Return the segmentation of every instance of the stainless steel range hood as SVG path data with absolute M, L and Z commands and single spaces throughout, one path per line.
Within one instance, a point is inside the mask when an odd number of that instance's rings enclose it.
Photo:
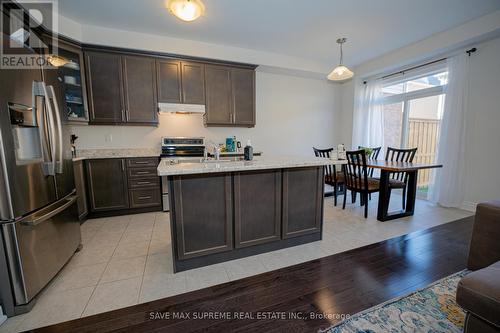
M 193 114 L 199 114 L 201 115 L 205 114 L 205 105 L 191 104 L 168 103 L 158 103 L 158 109 L 160 113 L 170 113 Z

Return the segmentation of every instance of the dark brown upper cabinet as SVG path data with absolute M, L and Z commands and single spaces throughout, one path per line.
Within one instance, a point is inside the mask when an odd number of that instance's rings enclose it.
M 158 101 L 164 103 L 182 103 L 181 82 L 181 65 L 180 61 L 172 60 L 157 60 L 157 71 L 158 93 Z
M 206 97 L 206 110 L 204 118 L 206 125 L 227 126 L 231 126 L 233 122 L 232 115 L 233 117 L 231 95 L 231 68 L 223 66 L 207 65 L 205 69 Z
M 127 56 L 114 53 L 95 51 L 85 51 L 88 84 L 87 85 L 90 108 L 90 124 L 158 124 L 156 90 L 155 67 L 154 58 L 138 56 Z
M 234 68 L 231 71 L 232 93 L 233 121 L 235 125 L 246 126 L 255 126 L 255 70 Z
M 188 104 L 205 104 L 205 65 L 200 63 L 186 62 L 181 62 L 182 75 L 181 73 L 182 85 L 182 102 Z
M 89 122 L 92 124 L 106 124 L 121 123 L 125 121 L 125 116 L 123 96 L 122 57 L 118 54 L 99 52 L 85 52 L 87 76 L 87 86 L 88 92 L 90 117 Z
M 205 69 L 206 99 L 206 111 L 204 119 L 207 126 L 240 126 L 251 127 L 255 126 L 255 73 L 253 69 L 249 69 L 224 66 L 207 65 Z
M 205 105 L 205 65 L 201 63 L 180 61 L 176 60 L 163 60 L 157 60 L 158 102 L 169 103 L 198 104 Z
M 125 100 L 125 114 L 127 123 L 151 123 L 155 124 L 158 122 L 157 111 L 156 76 L 155 78 L 155 58 L 131 56 L 124 56 L 122 59 L 123 64 Z

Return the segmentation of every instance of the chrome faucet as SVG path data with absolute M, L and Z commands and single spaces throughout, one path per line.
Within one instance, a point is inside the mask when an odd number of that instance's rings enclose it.
M 216 160 L 220 160 L 220 157 L 221 149 L 218 144 L 211 140 L 207 140 L 206 143 L 204 151 L 204 156 L 203 160 L 206 161 L 210 160 L 211 159 L 208 155 L 209 150 L 212 154 L 214 159 Z
M 220 160 L 220 156 L 221 150 L 219 146 L 215 146 L 214 148 L 214 152 L 215 160 Z

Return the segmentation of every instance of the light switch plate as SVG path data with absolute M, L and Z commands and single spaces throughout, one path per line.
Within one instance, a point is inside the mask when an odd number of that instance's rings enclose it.
M 113 139 L 112 134 L 106 134 L 105 137 L 105 142 L 112 142 Z

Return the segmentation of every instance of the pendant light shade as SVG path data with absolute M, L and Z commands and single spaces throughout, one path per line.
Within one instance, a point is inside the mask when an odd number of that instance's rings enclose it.
M 346 42 L 346 38 L 340 38 L 336 40 L 338 41 L 337 42 L 340 46 L 340 61 L 339 65 L 332 70 L 328 76 L 327 75 L 328 80 L 337 81 L 343 81 L 352 78 L 354 74 L 351 70 L 344 65 L 343 64 L 343 53 L 342 44 Z

